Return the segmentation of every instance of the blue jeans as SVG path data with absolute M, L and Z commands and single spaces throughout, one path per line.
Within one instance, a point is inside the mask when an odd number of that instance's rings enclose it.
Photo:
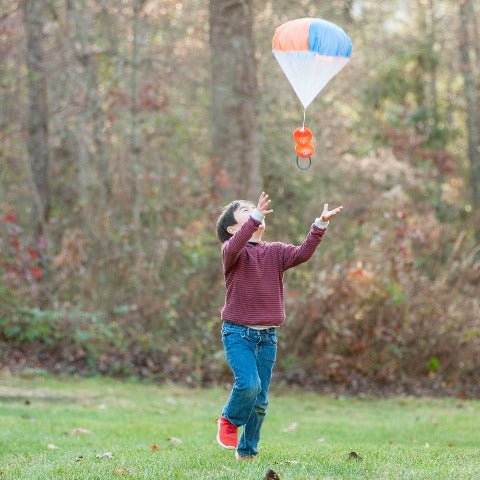
M 275 328 L 258 330 L 224 321 L 222 328 L 222 336 L 226 357 L 234 376 L 234 384 L 229 399 L 222 412 L 222 416 L 237 426 L 243 426 L 243 432 L 238 444 L 237 452 L 243 456 L 255 456 L 258 452 L 258 444 L 260 437 L 260 431 L 265 415 L 268 404 L 268 393 L 274 364 L 276 359 L 277 341 Z

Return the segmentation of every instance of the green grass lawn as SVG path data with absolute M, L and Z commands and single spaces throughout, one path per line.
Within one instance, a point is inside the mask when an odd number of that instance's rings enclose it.
M 367 398 L 335 398 L 308 393 L 274 391 L 271 395 L 269 411 L 264 425 L 259 457 L 253 462 L 237 462 L 232 451 L 223 449 L 215 443 L 215 419 L 228 395 L 228 389 L 210 389 L 196 390 L 106 379 L 46 378 L 0 378 L 0 480 L 82 479 L 263 479 L 267 468 L 275 470 L 282 480 L 291 479 L 480 479 L 480 402 L 454 399 L 429 399 L 398 398 L 382 400 Z M 355 451 L 363 460 L 349 460 L 350 451 Z M 112 458 L 96 458 L 97 454 L 112 452 Z M 87 429 L 86 434 L 74 429 Z

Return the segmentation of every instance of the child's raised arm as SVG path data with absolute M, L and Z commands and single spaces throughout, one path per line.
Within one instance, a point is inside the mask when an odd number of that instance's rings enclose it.
M 282 245 L 282 251 L 283 269 L 286 270 L 296 266 L 309 260 L 320 243 L 324 235 L 330 219 L 332 218 L 342 211 L 343 206 L 338 207 L 333 210 L 328 210 L 328 204 L 324 204 L 324 208 L 320 217 L 315 220 L 315 222 L 303 243 L 299 246 L 289 245 Z

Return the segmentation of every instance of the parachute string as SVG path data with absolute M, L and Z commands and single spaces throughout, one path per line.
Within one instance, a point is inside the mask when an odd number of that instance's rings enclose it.
M 303 122 L 302 126 L 302 130 L 304 130 L 305 126 L 306 108 L 305 110 L 304 108 Z

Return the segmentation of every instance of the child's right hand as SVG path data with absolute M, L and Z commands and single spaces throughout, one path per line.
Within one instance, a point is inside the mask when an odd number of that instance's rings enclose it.
M 264 216 L 274 211 L 272 210 L 274 209 L 268 209 L 271 202 L 270 198 L 269 200 L 269 195 L 264 192 L 263 191 L 261 195 L 260 195 L 258 203 L 256 208 L 261 212 Z

